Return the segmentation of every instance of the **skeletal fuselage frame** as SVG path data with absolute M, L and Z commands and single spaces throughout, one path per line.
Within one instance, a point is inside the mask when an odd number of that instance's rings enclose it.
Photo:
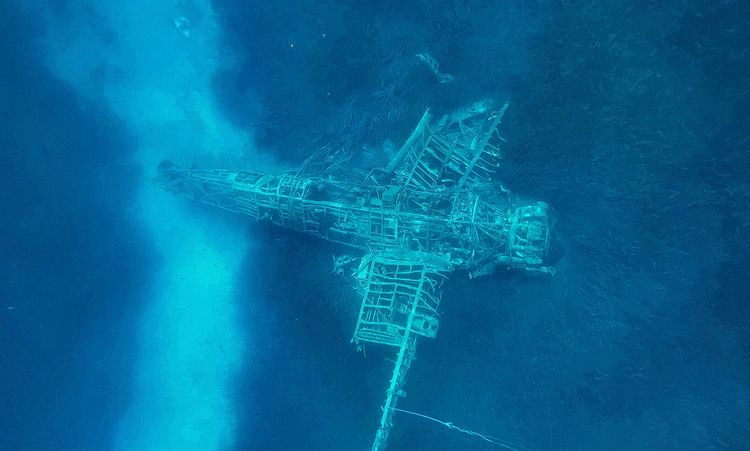
M 312 174 L 289 173 L 277 175 L 256 171 L 180 169 L 167 162 L 160 164 L 158 181 L 167 189 L 187 196 L 197 201 L 345 245 L 363 254 L 355 274 L 363 297 L 353 339 L 358 344 L 367 342 L 397 347 L 398 352 L 373 450 L 385 449 L 398 399 L 404 395 L 404 385 L 419 337 L 435 337 L 438 329 L 440 288 L 446 272 L 465 269 L 471 278 L 489 273 L 499 267 L 516 268 L 532 272 L 553 273 L 554 269 L 542 263 L 550 241 L 549 206 L 544 202 L 524 200 L 493 184 L 490 176 L 500 157 L 499 150 L 502 140 L 497 129 L 508 103 L 495 113 L 483 111 L 443 117 L 436 125 L 428 111 L 379 179 L 370 178 L 360 183 Z

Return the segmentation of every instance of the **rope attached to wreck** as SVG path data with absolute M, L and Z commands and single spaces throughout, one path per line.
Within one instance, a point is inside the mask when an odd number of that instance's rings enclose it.
M 479 437 L 481 439 L 499 446 L 506 449 L 516 451 L 524 450 L 528 449 L 510 442 L 501 440 L 488 435 L 465 429 L 456 425 L 451 422 L 446 422 L 420 413 L 394 407 L 390 408 L 394 411 L 400 412 L 412 415 L 433 421 L 451 429 L 453 429 L 468 435 Z

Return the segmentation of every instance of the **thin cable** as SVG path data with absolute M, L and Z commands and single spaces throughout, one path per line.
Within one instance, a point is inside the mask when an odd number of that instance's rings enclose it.
M 424 418 L 443 425 L 450 429 L 454 429 L 465 434 L 476 436 L 486 441 L 510 450 L 516 451 L 521 450 L 526 450 L 527 448 L 522 447 L 511 442 L 506 441 L 504 442 L 499 439 L 483 434 L 462 428 L 450 422 L 445 422 L 429 416 L 419 413 L 398 408 L 391 407 L 392 410 Z

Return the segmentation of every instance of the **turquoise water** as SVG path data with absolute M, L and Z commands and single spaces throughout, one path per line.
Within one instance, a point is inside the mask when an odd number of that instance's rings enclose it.
M 444 287 L 440 333 L 420 346 L 401 406 L 531 449 L 743 449 L 750 438 L 750 380 L 747 327 L 750 136 L 749 8 L 742 2 L 677 1 L 669 3 L 612 1 L 473 2 L 197 1 L 1 2 L 0 157 L 3 172 L 0 204 L 0 449 L 245 450 L 367 450 L 374 434 L 391 365 L 389 353 L 369 346 L 365 356 L 349 344 L 359 300 L 347 279 L 330 274 L 335 246 L 196 205 L 166 193 L 153 183 L 156 164 L 166 157 L 183 166 L 284 170 L 295 167 L 326 142 L 363 150 L 355 161 L 374 165 L 406 138 L 426 107 L 445 112 L 487 97 L 511 101 L 501 131 L 508 142 L 498 178 L 514 192 L 548 202 L 554 208 L 561 255 L 552 279 L 505 272 L 471 281 L 455 273 Z M 392 450 L 495 450 L 494 445 L 410 415 L 396 415 Z M 415 54 L 430 53 L 452 80 L 443 84 Z

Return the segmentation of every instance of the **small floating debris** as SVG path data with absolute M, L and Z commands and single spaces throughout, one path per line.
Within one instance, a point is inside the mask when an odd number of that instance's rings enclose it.
M 489 112 L 493 105 L 493 100 L 490 98 L 486 98 L 470 105 L 459 109 L 450 114 L 444 115 L 439 122 L 439 126 L 444 126 L 456 123 L 461 123 L 470 118 Z
M 191 22 L 184 16 L 178 16 L 173 21 L 176 28 L 185 38 L 190 38 L 191 30 Z
M 428 53 L 420 53 L 415 56 L 427 66 L 434 75 L 437 80 L 441 83 L 448 83 L 453 81 L 454 79 L 453 75 L 446 73 L 440 72 L 439 67 L 439 63 Z

